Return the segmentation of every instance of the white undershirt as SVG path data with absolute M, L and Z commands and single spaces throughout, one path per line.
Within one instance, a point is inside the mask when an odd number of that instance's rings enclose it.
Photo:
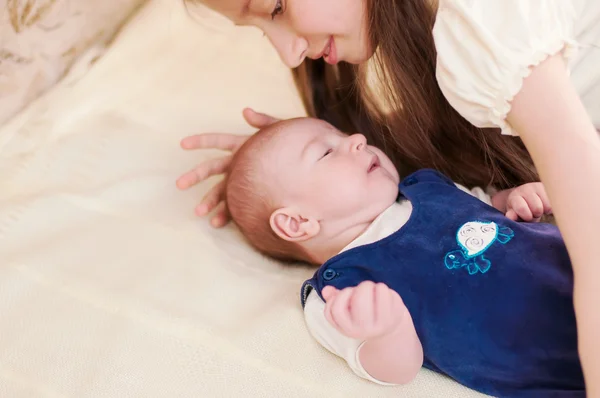
M 327 321 L 324 314 L 325 304 L 315 291 L 311 290 L 307 297 L 304 309 L 305 320 L 309 331 L 316 340 L 329 351 L 345 360 L 354 373 L 363 378 L 382 385 L 393 385 L 374 378 L 367 373 L 360 363 L 359 356 L 360 349 L 365 342 L 344 336 Z M 372 222 L 366 231 L 345 247 L 340 253 L 355 247 L 361 246 L 378 241 L 392 234 L 402 227 L 409 220 L 412 210 L 412 204 L 407 200 L 401 200 L 388 208 Z M 480 188 L 468 189 L 456 183 L 458 188 L 491 205 L 491 197 Z

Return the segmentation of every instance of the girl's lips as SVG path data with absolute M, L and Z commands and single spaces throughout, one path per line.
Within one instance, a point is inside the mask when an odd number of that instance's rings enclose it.
M 332 36 L 329 41 L 328 45 L 325 50 L 323 55 L 323 59 L 328 63 L 332 65 L 334 65 L 338 63 L 337 51 L 334 38 Z

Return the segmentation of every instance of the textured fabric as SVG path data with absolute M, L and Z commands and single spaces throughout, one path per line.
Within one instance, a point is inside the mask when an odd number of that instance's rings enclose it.
M 422 170 L 404 179 L 400 185 L 400 193 L 412 202 L 413 212 L 405 225 L 392 235 L 371 244 L 348 250 L 327 261 L 303 287 L 301 297 L 303 305 L 307 292 L 315 291 L 320 295 L 324 286 L 330 285 L 340 289 L 356 285 L 365 280 L 384 283 L 399 293 L 411 315 L 424 352 L 424 367 L 446 374 L 465 385 L 485 393 L 506 397 L 526 396 L 533 397 L 585 397 L 584 383 L 577 348 L 577 335 L 572 296 L 573 275 L 565 245 L 557 228 L 551 224 L 514 222 L 493 208 L 458 189 L 447 178 L 432 170 Z
M 62 78 L 75 61 L 91 47 L 94 47 L 94 55 L 101 54 L 98 50 L 104 46 L 123 22 L 144 0 L 0 0 L 0 125 L 21 109 Z M 91 57 L 87 59 L 91 61 L 96 57 Z
M 572 80 L 596 126 L 600 126 L 600 25 L 600 3 L 596 0 L 507 0 L 497 1 L 475 0 L 440 0 L 438 13 L 434 29 L 434 35 L 437 51 L 437 78 L 443 93 L 455 109 L 464 117 L 477 127 L 501 127 L 503 134 L 518 135 L 505 120 L 511 108 L 510 102 L 521 89 L 523 79 L 529 75 L 532 66 L 536 66 L 549 56 L 561 52 L 570 62 Z
M 240 115 L 244 105 L 284 118 L 305 115 L 289 72 L 265 38 L 255 28 L 236 28 L 204 9 L 185 11 L 181 1 L 151 0 L 84 77 L 64 80 L 0 129 L 0 397 L 15 398 L 59 397 L 88 398 L 142 397 L 146 398 L 185 397 L 217 398 L 248 397 L 298 398 L 373 397 L 463 398 L 480 396 L 446 378 L 425 370 L 407 387 L 384 388 L 356 378 L 343 362 L 316 344 L 306 329 L 297 290 L 313 270 L 285 267 L 252 251 L 232 225 L 217 231 L 193 215 L 193 207 L 216 180 L 184 193 L 176 190 L 174 180 L 181 172 L 219 153 L 183 152 L 177 142 L 187 134 L 204 131 L 252 132 Z

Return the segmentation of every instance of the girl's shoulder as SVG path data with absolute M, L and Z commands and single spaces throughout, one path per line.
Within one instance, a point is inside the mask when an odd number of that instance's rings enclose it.
M 517 135 L 505 121 L 510 109 L 510 102 L 520 90 L 524 78 L 530 73 L 530 69 L 550 56 L 559 53 L 569 60 L 577 47 L 575 30 L 582 11 L 591 0 L 507 0 L 497 1 L 473 0 L 439 0 L 439 7 L 433 32 L 437 53 L 437 80 L 446 98 L 461 115 L 478 127 L 500 127 L 505 135 Z

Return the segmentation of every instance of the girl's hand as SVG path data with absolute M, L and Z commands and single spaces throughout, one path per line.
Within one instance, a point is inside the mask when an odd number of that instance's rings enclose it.
M 181 142 L 181 147 L 186 150 L 207 149 L 218 149 L 232 152 L 229 155 L 219 158 L 206 161 L 201 163 L 193 169 L 182 175 L 177 180 L 177 187 L 182 190 L 187 189 L 215 175 L 224 174 L 226 175 L 234 153 L 239 149 L 249 136 L 220 133 L 205 133 L 186 137 Z M 195 209 L 195 213 L 199 216 L 205 216 L 218 206 L 220 208 L 211 220 L 211 225 L 215 227 L 221 227 L 227 224 L 230 218 L 224 198 L 225 184 L 225 178 L 209 191 Z M 263 128 L 278 121 L 277 119 L 265 114 L 256 112 L 249 107 L 243 110 L 243 117 L 249 125 L 258 129 Z

